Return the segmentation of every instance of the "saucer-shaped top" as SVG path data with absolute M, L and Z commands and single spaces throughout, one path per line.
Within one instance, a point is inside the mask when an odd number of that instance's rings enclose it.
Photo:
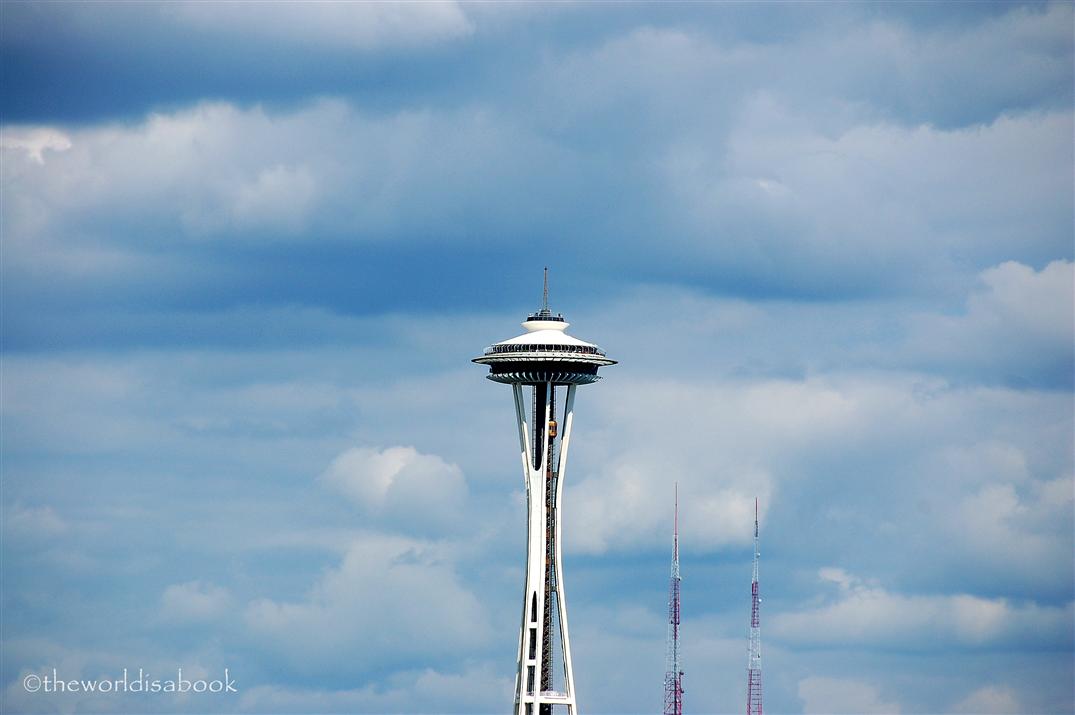
M 568 335 L 565 331 L 569 325 L 561 316 L 553 316 L 544 310 L 521 323 L 527 332 L 523 334 L 487 347 L 482 356 L 472 359 L 477 363 L 490 365 L 489 380 L 512 384 L 534 384 L 544 382 L 559 384 L 586 384 L 598 380 L 597 367 L 615 364 L 598 346 Z

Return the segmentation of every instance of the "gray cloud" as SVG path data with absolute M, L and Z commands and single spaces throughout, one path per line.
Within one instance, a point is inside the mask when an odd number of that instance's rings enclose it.
M 209 5 L 196 2 L 184 2 L 160 8 L 162 19 L 186 23 L 202 33 L 218 37 L 222 43 L 237 32 L 258 37 L 264 41 L 291 44 L 301 47 L 324 46 L 371 50 L 400 45 L 405 46 L 453 40 L 470 34 L 474 29 L 462 6 L 452 0 L 440 0 L 421 4 L 365 4 L 343 5 L 320 3 L 299 10 L 299 6 L 268 2 L 253 3 L 222 2 Z

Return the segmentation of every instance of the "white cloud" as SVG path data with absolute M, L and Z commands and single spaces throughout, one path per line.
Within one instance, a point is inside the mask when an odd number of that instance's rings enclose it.
M 945 472 L 951 475 L 953 479 L 975 483 L 1001 482 L 1015 484 L 1024 484 L 1032 478 L 1027 453 L 1015 445 L 999 440 L 988 440 L 968 445 L 960 444 L 944 447 L 935 457 L 937 461 L 936 470 Z
M 231 602 L 230 592 L 225 588 L 199 580 L 193 580 L 188 582 L 173 584 L 167 587 L 161 597 L 161 613 L 164 620 L 178 622 L 195 622 L 210 621 L 222 615 L 228 608 Z
M 138 125 L 85 127 L 65 134 L 71 146 L 40 165 L 19 149 L 5 174 L 7 256 L 12 265 L 44 271 L 60 261 L 130 275 L 133 258 L 154 259 L 150 246 L 224 237 L 244 241 L 308 241 L 328 237 L 354 242 L 410 241 L 432 233 L 468 243 L 527 227 L 527 231 L 551 230 L 548 205 L 569 217 L 588 211 L 578 198 L 593 181 L 625 181 L 572 142 L 560 140 L 537 116 L 520 116 L 494 103 L 370 113 L 340 100 L 324 100 L 280 113 L 219 103 L 152 115 Z M 771 291 L 829 291 L 842 285 L 865 291 L 951 291 L 953 274 L 1011 257 L 1050 255 L 1063 251 L 1070 208 L 1061 187 L 1071 183 L 1060 157 L 1072 132 L 1071 115 L 1057 112 L 1001 118 L 987 127 L 957 130 L 852 122 L 833 135 L 786 107 L 782 95 L 761 92 L 751 95 L 737 115 L 721 104 L 718 114 L 727 132 L 684 132 L 673 143 L 647 142 L 636 170 L 637 182 L 617 185 L 626 194 L 659 185 L 648 201 L 626 206 L 588 239 L 600 250 L 613 242 L 627 261 L 663 262 L 674 255 L 677 273 L 685 260 L 722 275 L 725 282 L 751 280 Z M 654 257 L 643 240 L 629 236 L 640 229 L 659 230 L 669 249 Z M 25 132 L 57 132 L 50 127 L 24 127 Z M 673 33 L 672 45 L 690 42 Z M 541 194 L 542 203 L 521 198 Z
M 46 445 L 52 453 L 95 452 L 159 436 L 160 432 L 119 406 L 129 405 L 145 389 L 141 377 L 131 365 L 103 364 L 93 361 L 77 361 L 5 357 L 4 400 L 0 406 L 6 423 L 5 430 L 14 429 L 24 445 Z
M 883 699 L 877 687 L 873 685 L 859 680 L 822 677 L 809 677 L 799 681 L 798 688 L 798 697 L 803 701 L 804 713 L 816 715 L 835 715 L 844 713 L 858 715 L 874 714 L 881 715 L 893 715 L 902 711 L 898 702 Z
M 422 533 L 450 528 L 462 519 L 467 493 L 466 483 L 461 469 L 435 455 L 422 454 L 412 447 L 397 446 L 379 450 L 363 447 L 351 448 L 336 457 L 319 478 L 328 486 L 347 497 L 359 508 L 361 513 L 389 527 L 403 527 Z
M 976 265 L 1015 255 L 1054 255 L 1063 250 L 1071 199 L 1062 187 L 1071 187 L 1071 178 L 1056 157 L 1069 152 L 1073 116 L 1068 112 L 1000 118 L 989 126 L 955 130 L 859 122 L 830 133 L 795 112 L 782 95 L 761 91 L 743 102 L 741 112 L 723 146 L 706 137 L 681 137 L 662 160 L 670 219 L 684 226 L 675 246 L 700 260 L 753 272 L 793 262 L 803 269 L 782 278 L 859 283 L 860 289 L 948 292 L 958 263 Z
M 70 149 L 72 145 L 70 137 L 62 131 L 46 127 L 31 127 L 5 126 L 0 131 L 0 149 L 11 149 L 22 150 L 35 163 L 41 165 L 45 163 L 45 151 L 60 152 Z
M 639 455 L 626 457 L 598 477 L 592 477 L 569 489 L 565 497 L 566 550 L 578 553 L 603 553 L 610 550 L 621 551 L 640 544 L 649 546 L 667 542 L 670 535 L 671 484 L 674 479 L 680 476 L 680 520 L 685 540 L 689 541 L 693 550 L 705 552 L 724 545 L 746 543 L 752 532 L 755 493 L 760 494 L 763 503 L 767 503 L 770 489 L 768 476 L 762 473 L 721 474 L 714 476 L 710 485 L 677 466 L 666 465 L 662 468 L 659 461 Z
M 721 17 L 721 32 L 708 31 L 705 25 L 669 22 L 634 26 L 556 59 L 552 64 L 551 83 L 562 92 L 554 106 L 558 112 L 577 112 L 576 121 L 594 121 L 598 112 L 614 113 L 633 100 L 642 114 L 664 118 L 670 136 L 682 137 L 710 123 L 719 132 L 722 107 L 741 106 L 743 95 L 760 89 L 787 97 L 796 107 L 811 112 L 809 120 L 829 130 L 845 125 L 849 116 L 891 117 L 915 124 L 925 121 L 940 125 L 979 122 L 1003 108 L 1050 100 L 1070 72 L 1071 42 L 1063 30 L 1071 23 L 1071 9 L 1061 2 L 1041 7 L 1018 7 L 983 20 L 915 25 L 897 13 L 870 14 L 869 19 L 850 13 L 805 13 L 791 30 L 772 18 L 792 16 L 778 13 L 769 18 L 764 32 L 750 26 L 756 16 Z M 686 102 L 695 109 L 691 112 L 674 112 Z
M 564 151 L 529 129 L 479 106 L 443 110 L 423 109 L 377 114 L 363 112 L 342 101 L 325 99 L 289 111 L 270 112 L 259 106 L 244 108 L 225 103 L 206 103 L 169 113 L 157 113 L 134 125 L 91 125 L 68 132 L 71 147 L 40 165 L 23 150 L 5 150 L 4 193 L 5 262 L 35 274 L 63 267 L 70 271 L 98 266 L 127 276 L 137 258 L 143 270 L 159 271 L 175 264 L 154 265 L 154 247 L 220 238 L 244 241 L 307 241 L 336 236 L 350 242 L 378 242 L 389 236 L 448 232 L 461 241 L 476 240 L 472 231 L 460 232 L 461 216 L 480 216 L 494 224 L 548 221 L 541 207 L 520 199 L 552 173 L 557 185 L 548 200 L 574 197 L 577 178 Z M 524 159 L 534 171 L 519 175 L 515 167 Z M 22 132 L 55 132 L 49 127 L 27 127 Z M 117 232 L 117 222 L 130 229 Z
M 46 539 L 64 534 L 68 530 L 69 526 L 55 511 L 50 505 L 35 507 L 16 504 L 8 510 L 4 518 L 3 528 L 5 536 L 9 539 Z
M 1073 309 L 1073 263 L 1068 260 L 1057 260 L 1038 271 L 1014 261 L 1008 261 L 982 272 L 981 280 L 988 289 L 987 293 L 971 295 L 968 306 L 969 319 L 985 322 L 992 320 L 1018 327 L 1024 334 L 1055 343 L 1071 343 L 1075 328 L 1072 324 Z
M 251 634 L 265 647 L 300 670 L 327 669 L 342 672 L 346 669 L 391 666 L 401 662 L 422 663 L 446 659 L 454 662 L 460 653 L 485 645 L 492 635 L 486 612 L 479 600 L 462 584 L 452 564 L 448 548 L 406 539 L 370 535 L 354 540 L 339 566 L 325 573 L 300 602 L 285 602 L 264 598 L 249 603 L 243 618 Z
M 979 563 L 997 565 L 1009 569 L 1012 578 L 1019 576 L 1024 578 L 1051 565 L 1061 575 L 1065 570 L 1057 566 L 1070 561 L 1071 537 L 1057 538 L 1070 528 L 1074 507 L 1075 480 L 1070 475 L 1049 480 L 1038 480 L 1026 485 L 1015 483 L 993 482 L 961 496 L 947 513 L 945 525 L 946 538 L 955 548 Z
M 1022 706 L 1013 690 L 1009 686 L 989 685 L 976 690 L 950 708 L 950 712 L 971 715 L 1008 714 L 1014 715 L 1027 712 Z
M 835 583 L 843 590 L 850 589 L 852 585 L 856 583 L 857 579 L 849 574 L 843 569 L 835 567 L 824 567 L 818 570 L 818 576 L 820 580 Z
M 967 594 L 943 595 L 906 595 L 890 592 L 875 583 L 866 583 L 840 569 L 830 567 L 819 570 L 821 580 L 838 584 L 840 593 L 833 603 L 800 611 L 775 613 L 769 619 L 769 634 L 782 642 L 809 646 L 832 645 L 884 645 L 920 650 L 946 649 L 952 647 L 992 647 L 1026 643 L 1049 643 L 1056 647 L 1071 642 L 1070 636 L 1075 619 L 1075 602 L 1059 607 L 1014 603 L 1002 598 L 984 598 Z
M 581 439 L 571 456 L 580 463 L 569 467 L 565 495 L 566 545 L 568 549 L 591 553 L 666 544 L 671 523 L 672 483 L 678 480 L 681 499 L 681 524 L 694 549 L 710 551 L 729 545 L 745 545 L 751 540 L 754 498 L 758 496 L 762 525 L 772 502 L 780 498 L 780 480 L 798 480 L 806 476 L 792 466 L 795 461 L 853 439 L 871 443 L 895 419 L 913 420 L 922 407 L 904 384 L 883 381 L 810 379 L 804 380 L 656 380 L 634 375 L 630 391 L 595 392 L 600 404 L 590 407 L 588 395 L 580 397 L 576 429 L 586 429 L 587 411 L 601 409 L 602 429 Z
M 232 210 L 236 224 L 249 227 L 277 227 L 282 225 L 290 232 L 296 232 L 306 225 L 307 217 L 317 193 L 314 179 L 306 167 L 290 167 L 279 165 L 262 170 L 253 180 L 238 186 Z
M 921 364 L 944 366 L 965 374 L 970 370 L 990 373 L 1020 384 L 1037 384 L 1045 376 L 1051 380 L 1070 380 L 1075 351 L 1075 267 L 1069 260 L 1055 260 L 1039 271 L 1017 262 L 1007 261 L 979 273 L 979 288 L 968 297 L 964 314 L 951 316 L 937 314 L 912 316 L 909 322 L 910 332 L 908 348 L 911 359 Z
M 631 152 L 619 162 L 642 180 L 650 212 L 637 212 L 616 227 L 624 234 L 658 232 L 666 253 L 730 284 L 742 281 L 774 291 L 930 292 L 941 295 L 966 283 L 968 271 L 1017 256 L 1035 261 L 1067 254 L 1070 246 L 1072 113 L 1063 106 L 1041 112 L 1001 112 L 1005 100 L 1025 101 L 1028 95 L 1053 98 L 1069 73 L 1070 44 L 1058 29 L 1070 25 L 1071 9 L 1054 4 L 1040 11 L 1021 8 L 969 27 L 912 28 L 895 18 L 807 23 L 776 43 L 708 34 L 699 28 L 635 27 L 578 50 L 551 57 L 540 76 L 540 91 L 555 98 L 542 121 L 562 132 L 577 124 L 607 125 L 631 139 Z
M 892 548 L 908 539 L 922 546 L 934 537 L 958 546 L 960 555 L 982 553 L 981 573 L 1018 573 L 1028 584 L 1053 572 L 1042 567 L 1068 548 L 1063 520 L 1070 503 L 1057 480 L 1070 481 L 1069 462 L 1041 440 L 1055 432 L 1056 445 L 1070 443 L 1070 420 L 1063 395 L 988 389 L 955 389 L 938 379 L 912 374 L 821 373 L 801 380 L 694 377 L 657 379 L 627 361 L 612 370 L 631 370 L 629 391 L 613 387 L 622 373 L 609 372 L 607 382 L 580 394 L 576 426 L 581 437 L 573 449 L 565 483 L 565 548 L 589 554 L 665 545 L 671 521 L 672 482 L 680 482 L 681 520 L 694 548 L 707 551 L 749 543 L 754 496 L 760 498 L 763 531 L 770 506 L 780 503 L 787 485 L 796 494 L 806 479 L 833 490 L 827 497 L 845 501 L 835 490 L 862 481 L 855 471 L 884 460 L 871 492 L 904 510 L 902 527 L 891 515 L 875 520 L 850 517 L 831 528 L 867 528 L 892 535 Z M 1041 417 L 1036 427 L 1012 431 L 1006 415 L 1032 409 Z M 688 335 L 676 345 L 691 355 L 704 350 L 705 339 Z M 988 497 L 991 518 L 975 516 L 974 499 Z M 672 344 L 658 331 L 650 337 L 657 344 Z M 810 515 L 823 520 L 836 503 Z M 1015 502 L 998 501 L 1003 489 Z M 732 343 L 740 336 L 723 336 Z

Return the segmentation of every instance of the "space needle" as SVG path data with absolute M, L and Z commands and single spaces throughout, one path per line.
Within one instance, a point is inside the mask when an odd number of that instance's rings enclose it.
M 573 420 L 575 387 L 599 381 L 598 368 L 614 364 L 599 347 L 566 334 L 568 324 L 560 313 L 553 315 L 548 306 L 548 272 L 546 267 L 542 308 L 521 323 L 526 333 L 490 346 L 472 362 L 490 366 L 487 379 L 512 386 L 527 500 L 527 562 L 519 644 L 514 715 L 551 715 L 565 707 L 568 715 L 577 715 L 576 699 L 561 562 L 561 513 L 562 487 Z M 558 413 L 557 395 L 563 398 L 563 406 Z

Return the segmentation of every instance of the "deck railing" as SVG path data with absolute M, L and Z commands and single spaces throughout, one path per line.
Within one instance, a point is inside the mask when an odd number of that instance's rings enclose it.
M 603 356 L 604 352 L 595 346 L 554 344 L 543 344 L 512 343 L 508 344 L 499 344 L 488 347 L 484 350 L 485 355 L 527 352 L 555 352 Z

